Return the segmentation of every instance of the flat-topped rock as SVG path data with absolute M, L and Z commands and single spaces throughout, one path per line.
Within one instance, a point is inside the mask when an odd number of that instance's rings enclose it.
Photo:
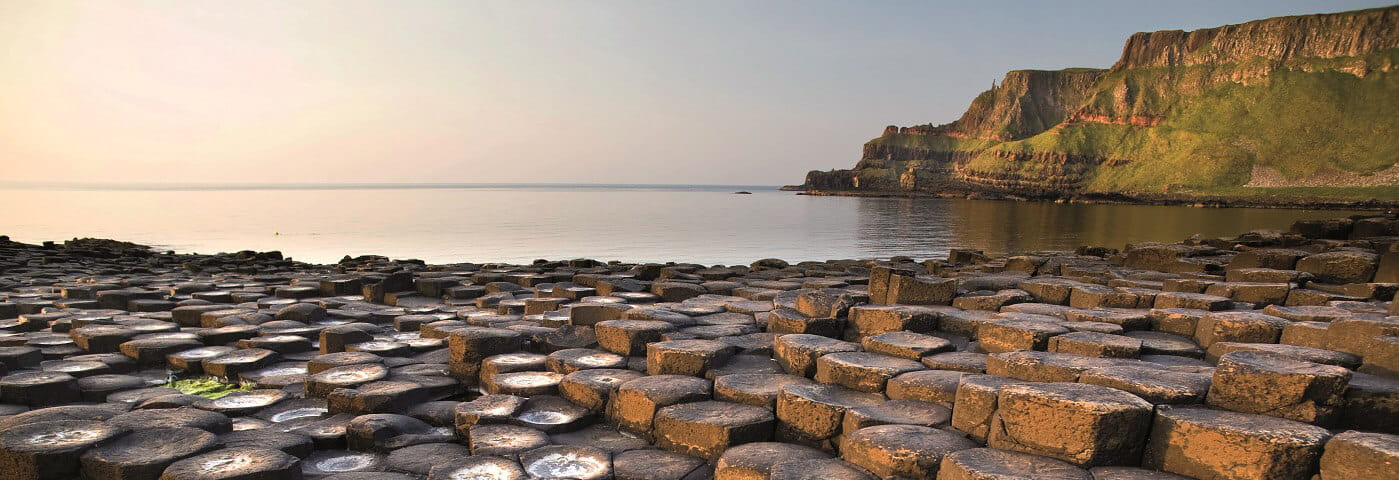
M 719 341 L 696 339 L 694 340 L 681 340 L 651 343 L 646 345 L 647 371 L 648 375 L 681 375 L 702 376 L 709 369 L 721 365 L 739 351 L 737 347 Z
M 1324 349 L 1292 345 L 1256 343 L 1220 342 L 1212 345 L 1208 351 L 1206 358 L 1216 362 L 1225 354 L 1236 351 L 1255 351 L 1271 353 L 1309 362 L 1338 366 L 1353 370 L 1361 365 L 1361 359 L 1354 355 Z
M 1260 313 L 1259 312 L 1214 312 L 1201 317 L 1197 323 L 1194 339 L 1203 347 L 1207 348 L 1217 342 L 1264 343 L 1277 343 L 1283 328 L 1290 322 L 1284 319 Z
M 1352 430 L 1338 434 L 1326 442 L 1320 462 L 1319 480 L 1341 480 L 1363 478 L 1399 478 L 1399 436 L 1386 434 L 1361 432 Z
M 1352 373 L 1345 368 L 1308 362 L 1270 352 L 1250 351 L 1234 351 L 1221 357 L 1213 376 L 1207 399 L 1209 405 L 1239 412 L 1261 414 L 1321 425 L 1332 425 L 1337 419 L 1343 395 Z
M 867 427 L 879 425 L 915 425 L 929 427 L 942 427 L 947 425 L 951 417 L 951 409 L 942 405 L 912 400 L 891 400 L 875 405 L 847 409 L 843 417 L 841 429 L 842 434 L 849 434 Z
M 977 448 L 975 443 L 961 436 L 925 426 L 905 425 L 881 425 L 864 428 L 844 436 L 841 442 L 841 458 L 881 477 L 933 478 L 937 476 L 939 467 L 946 456 L 956 451 Z
M 573 372 L 563 377 L 558 384 L 560 395 L 572 402 L 586 408 L 597 411 L 602 411 L 606 406 L 608 401 L 621 385 L 629 381 L 645 376 L 644 373 L 623 369 L 587 369 Z
M 747 443 L 771 440 L 774 431 L 775 419 L 773 412 L 764 407 L 717 401 L 703 401 L 669 406 L 658 410 L 654 419 L 654 434 L 657 445 L 661 448 L 710 460 L 717 460 L 724 451 L 733 446 Z
M 862 350 L 859 344 L 837 340 L 821 336 L 804 334 L 789 334 L 778 336 L 774 341 L 774 357 L 787 373 L 800 376 L 810 377 L 815 374 L 817 367 L 817 360 L 823 355 L 840 352 L 853 352 Z
M 100 479 L 157 478 L 172 462 L 213 449 L 219 444 L 215 435 L 200 429 L 182 427 L 170 428 L 158 427 L 136 430 L 131 433 L 87 451 L 81 456 L 82 470 L 85 478 Z
M 861 345 L 865 351 L 901 358 L 916 360 L 920 360 L 924 357 L 935 354 L 955 351 L 955 346 L 949 341 L 940 337 L 905 331 L 896 331 L 867 336 L 861 340 Z
M 714 480 L 737 480 L 769 478 L 775 466 L 783 463 L 807 460 L 829 459 L 832 455 L 817 449 L 789 443 L 773 442 L 755 442 L 737 446 L 729 449 L 722 454 L 716 463 L 714 474 Z
M 1134 465 L 1139 462 L 1152 418 L 1152 405 L 1138 397 L 1116 389 L 1096 385 L 1063 383 L 1005 385 L 1000 391 L 987 440 L 989 447 L 1046 456 L 1082 466 L 1115 465 Z
M 785 441 L 789 440 L 814 444 L 819 444 L 839 434 L 844 413 L 847 409 L 880 404 L 885 400 L 881 395 L 856 391 L 834 385 L 813 384 L 809 385 L 789 385 L 782 387 L 777 400 L 776 413 L 779 421 L 778 430 L 778 438 Z
M 1153 404 L 1196 404 L 1203 403 L 1211 385 L 1211 375 L 1207 374 L 1174 371 L 1155 367 L 1137 366 L 1111 366 L 1086 370 L 1078 376 L 1078 382 L 1109 387 L 1131 393 Z
M 712 383 L 705 379 L 679 375 L 653 375 L 634 379 L 620 385 L 616 392 L 612 394 L 607 406 L 607 417 L 623 428 L 636 433 L 645 435 L 651 432 L 655 415 L 662 408 L 677 404 L 709 400 L 712 395 Z
M 777 399 L 782 388 L 788 385 L 804 385 L 813 384 L 812 380 L 794 375 L 775 373 L 757 373 L 753 374 L 740 374 L 728 375 L 716 378 L 713 385 L 715 399 L 730 402 L 765 407 L 771 410 L 775 408 Z
M 1119 335 L 1114 335 L 1092 332 L 1073 332 L 1051 337 L 1046 350 L 1051 352 L 1068 353 L 1094 357 L 1133 358 L 1140 356 L 1143 342 L 1135 338 Z
M 889 379 L 904 373 L 926 369 L 923 365 L 916 361 L 869 352 L 838 352 L 824 355 L 817 359 L 817 367 L 814 379 L 819 382 L 836 384 L 858 391 L 876 393 L 883 391 L 886 383 Z
M 1198 407 L 1161 406 L 1157 409 L 1142 463 L 1143 467 L 1199 478 L 1284 479 L 1306 480 L 1316 468 L 1325 442 L 1332 436 L 1327 430 L 1303 423 L 1267 416 L 1215 410 Z
M 949 405 L 953 404 L 958 386 L 962 377 L 968 374 L 967 372 L 944 370 L 921 370 L 904 373 L 890 379 L 884 393 L 892 400 L 912 400 L 921 402 L 938 403 Z
M 1065 462 L 1051 458 L 1030 454 L 986 448 L 973 448 L 950 453 L 940 463 L 938 478 L 953 480 L 1010 479 L 1077 480 L 1096 480 L 1087 470 Z
M 994 319 L 981 324 L 976 334 L 982 349 L 989 353 L 998 353 L 1025 350 L 1047 350 L 1050 337 L 1070 333 L 1069 329 L 1054 322 L 1048 321 L 1017 319 Z
M 656 449 L 637 449 L 620 452 L 613 455 L 612 462 L 614 478 L 618 480 L 682 480 L 701 477 L 706 473 L 712 474 L 712 469 L 701 459 L 687 455 Z
M 30 423 L 8 427 L 0 432 L 0 466 L 4 467 L 5 474 L 13 478 L 36 479 L 69 479 L 77 477 L 81 466 L 80 457 L 88 450 L 106 443 L 126 433 L 126 429 L 94 420 L 57 420 Z
M 252 478 L 274 480 L 292 480 L 301 478 L 301 467 L 300 460 L 279 450 L 260 448 L 244 448 L 223 449 L 177 461 L 164 470 L 160 478 L 164 480 L 199 480 Z

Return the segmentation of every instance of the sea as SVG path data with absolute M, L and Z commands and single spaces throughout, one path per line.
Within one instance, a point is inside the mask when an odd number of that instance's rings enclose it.
M 1128 243 L 1150 241 L 1173 242 L 1195 235 L 1229 236 L 1256 229 L 1287 229 L 1295 220 L 1342 217 L 1354 211 L 1125 205 L 1089 205 L 965 199 L 802 196 L 770 186 L 714 185 L 472 184 L 102 185 L 31 184 L 0 186 L 0 234 L 25 243 L 91 237 L 125 240 L 183 253 L 206 253 L 277 250 L 296 260 L 330 264 L 344 257 L 369 254 L 439 263 L 527 263 L 537 259 L 558 260 L 580 258 L 634 262 L 680 262 L 733 265 L 770 257 L 793 261 L 898 257 L 939 258 L 954 248 L 970 248 L 996 254 L 1067 250 L 1083 245 L 1121 248 Z

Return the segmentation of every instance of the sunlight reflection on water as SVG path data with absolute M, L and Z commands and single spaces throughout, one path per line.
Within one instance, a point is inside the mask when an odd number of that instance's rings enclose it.
M 1267 209 L 1208 209 L 1184 207 L 1113 205 L 1074 205 L 978 200 L 818 197 L 744 187 L 754 195 L 733 195 L 734 187 L 639 188 L 505 187 L 422 189 L 116 190 L 0 189 L 0 227 L 16 241 L 35 242 L 85 236 L 119 239 L 187 252 L 209 253 L 244 250 L 279 250 L 299 260 L 323 263 L 338 261 L 344 255 L 375 254 L 434 262 L 528 262 L 537 258 L 683 262 L 739 264 L 770 256 L 790 261 L 907 256 L 924 258 L 944 255 L 949 248 L 975 248 L 997 253 L 1071 249 L 1083 243 L 1118 248 L 1130 241 L 1177 241 L 1196 233 L 1220 237 L 1258 228 L 1286 229 L 1296 219 L 1340 217 L 1352 212 Z

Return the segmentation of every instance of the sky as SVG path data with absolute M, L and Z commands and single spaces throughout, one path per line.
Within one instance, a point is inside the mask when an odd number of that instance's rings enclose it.
M 807 170 L 852 167 L 863 144 L 888 125 L 941 123 L 957 119 L 974 96 L 1012 69 L 1111 66 L 1131 32 L 1209 27 L 1269 17 L 1385 6 L 1385 1 L 1332 0 L 921 2 L 889 1 L 408 1 L 0 0 L 0 183 L 51 182 L 106 183 L 633 183 L 775 185 L 800 183 Z

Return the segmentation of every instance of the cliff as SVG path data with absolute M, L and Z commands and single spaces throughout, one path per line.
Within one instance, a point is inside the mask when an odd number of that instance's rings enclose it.
M 1056 71 L 1020 70 L 1008 72 L 999 85 L 979 95 L 960 119 L 951 124 L 948 135 L 1005 141 L 1026 138 L 1045 131 L 1064 121 L 1073 110 L 1087 100 L 1086 93 L 1106 74 L 1106 70 L 1081 68 Z
M 1185 193 L 1238 195 L 1306 193 L 1324 195 L 1387 192 L 1399 199 L 1399 186 L 1393 173 L 1399 154 L 1399 82 L 1399 10 L 1398 6 L 1349 12 L 1274 18 L 1188 32 L 1176 30 L 1133 34 L 1126 42 L 1120 58 L 1110 69 L 1020 70 L 1009 72 L 999 84 L 977 96 L 959 120 L 944 124 L 886 128 L 883 135 L 866 143 L 855 169 L 809 173 L 803 189 L 871 193 L 952 193 L 983 192 L 1043 196 Z M 1308 192 L 1278 190 L 1293 185 L 1306 185 Z M 1340 185 L 1367 190 L 1325 189 Z

